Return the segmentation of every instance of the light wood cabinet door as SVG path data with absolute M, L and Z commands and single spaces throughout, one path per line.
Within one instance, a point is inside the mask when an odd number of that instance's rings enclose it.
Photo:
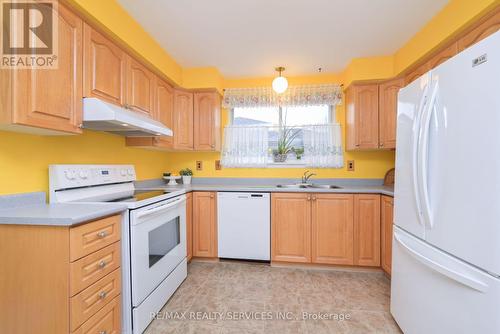
M 500 7 L 491 15 L 476 27 L 469 32 L 458 40 L 458 51 L 460 52 L 478 42 L 487 37 L 500 30 Z
M 349 150 L 366 149 L 377 149 L 379 146 L 379 99 L 378 84 L 369 84 L 365 85 L 354 85 L 349 88 L 346 96 L 347 102 L 347 146 Z
M 379 85 L 379 144 L 380 148 L 389 149 L 395 149 L 396 145 L 396 130 L 397 110 L 398 92 L 404 85 L 403 79 L 396 79 L 383 83 Z
M 273 193 L 271 197 L 271 257 L 272 261 L 307 263 L 311 263 L 311 195 L 298 193 Z
M 192 193 L 189 193 L 185 196 L 187 196 L 186 203 L 186 233 L 187 257 L 187 261 L 191 261 L 193 254 L 193 198 Z
M 125 105 L 126 83 L 126 54 L 117 46 L 111 41 L 85 23 L 84 28 L 84 95 L 87 97 L 96 97 L 111 103 L 118 105 Z
M 4 98 L 13 102 L 0 112 L 5 113 L 0 119 L 4 119 L 9 112 L 11 116 L 5 122 L 26 126 L 70 133 L 81 133 L 83 91 L 82 86 L 82 67 L 83 21 L 61 4 L 58 11 L 58 68 L 52 69 L 15 70 L 10 71 L 4 70 L 1 78 L 3 91 L 13 90 Z M 12 84 L 11 88 L 7 88 L 8 84 Z
M 174 91 L 172 87 L 161 79 L 157 78 L 155 88 L 155 111 L 156 119 L 166 126 L 170 129 L 174 130 Z M 173 148 L 174 140 L 173 136 L 161 136 L 158 142 L 159 146 L 170 149 Z
M 381 263 L 382 269 L 390 275 L 391 274 L 392 256 L 392 246 L 393 224 L 393 198 L 388 196 L 381 196 L 381 226 L 382 230 L 381 235 Z
M 131 57 L 127 55 L 127 93 L 126 106 L 131 110 L 142 113 L 152 118 L 157 118 L 154 112 L 155 110 L 154 106 L 155 98 L 154 94 L 156 78 L 154 74 L 143 65 Z
M 193 93 L 180 90 L 175 90 L 174 97 L 174 148 L 180 150 L 193 150 L 194 144 L 193 121 Z
M 356 194 L 354 197 L 354 264 L 360 266 L 371 266 L 376 267 L 380 266 L 380 195 L 376 194 Z
M 214 192 L 193 192 L 193 257 L 204 257 L 213 258 L 217 257 L 217 241 L 216 208 L 216 197 Z
M 198 93 L 197 91 L 194 95 L 194 150 L 201 151 L 220 151 L 220 142 L 221 144 L 220 135 L 220 106 L 221 102 L 220 95 L 215 92 L 204 92 Z
M 347 194 L 312 194 L 312 263 L 326 264 L 353 265 L 353 195 Z

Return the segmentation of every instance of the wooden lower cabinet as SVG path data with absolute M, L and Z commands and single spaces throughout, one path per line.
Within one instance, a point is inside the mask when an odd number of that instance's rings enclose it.
M 70 237 L 89 231 L 97 233 L 107 226 L 109 222 L 116 222 L 120 216 L 115 216 L 86 223 L 77 227 L 26 225 L 0 225 L 0 257 L 2 261 L 0 268 L 0 333 L 29 333 L 52 334 L 85 333 L 121 334 L 121 273 L 119 257 L 120 243 L 119 239 L 111 244 L 90 254 L 84 255 L 80 259 L 73 261 L 70 255 L 76 253 L 69 251 L 82 249 L 76 242 L 89 239 Z M 73 269 L 79 268 L 80 275 L 75 275 Z M 89 229 L 82 229 L 85 225 Z
M 320 264 L 330 264 L 353 265 L 353 195 L 349 194 L 312 194 L 312 262 Z
M 191 260 L 193 256 L 193 197 L 192 193 L 188 193 L 186 196 L 186 237 L 187 257 L 187 261 Z
M 193 257 L 215 258 L 218 256 L 217 245 L 217 234 L 216 201 L 216 192 L 193 192 L 193 237 L 192 252 Z
M 283 262 L 325 264 L 365 266 L 376 267 L 380 266 L 380 194 L 335 194 L 273 193 L 271 197 L 272 201 L 271 208 L 271 243 L 272 247 L 271 260 L 277 262 Z
M 394 206 L 393 201 L 393 197 L 385 196 L 381 196 L 381 259 L 381 266 L 384 271 L 390 275 L 391 274 L 392 258 L 392 247 L 393 225 L 393 212 Z
M 271 199 L 271 261 L 307 263 L 311 262 L 311 195 L 300 193 L 272 193 Z
M 354 265 L 363 266 L 371 266 L 373 267 L 380 266 L 380 195 L 376 194 L 356 194 L 354 197 Z

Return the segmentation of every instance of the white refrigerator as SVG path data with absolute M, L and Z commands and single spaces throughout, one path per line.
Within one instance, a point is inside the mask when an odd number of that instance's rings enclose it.
M 395 200 L 391 297 L 391 312 L 405 334 L 500 333 L 500 33 L 496 33 L 450 59 L 401 90 L 398 98 Z

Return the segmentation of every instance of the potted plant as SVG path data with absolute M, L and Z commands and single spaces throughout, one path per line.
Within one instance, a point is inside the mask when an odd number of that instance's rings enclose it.
M 293 149 L 292 145 L 293 141 L 297 136 L 300 130 L 292 127 L 288 127 L 285 125 L 280 128 L 280 132 L 278 140 L 278 144 L 277 149 L 273 150 L 273 161 L 282 163 L 286 161 L 288 155 Z
M 188 185 L 191 184 L 191 180 L 193 173 L 191 169 L 187 168 L 179 170 L 179 174 L 182 176 L 182 180 L 184 185 Z
M 301 160 L 302 157 L 304 153 L 304 148 L 302 147 L 298 147 L 300 148 L 293 148 L 293 152 L 295 153 L 296 157 L 297 160 Z

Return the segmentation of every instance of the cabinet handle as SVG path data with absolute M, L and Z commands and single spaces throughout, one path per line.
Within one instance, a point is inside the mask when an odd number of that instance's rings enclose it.
M 311 200 L 311 196 L 308 196 L 307 199 L 307 201 L 310 201 Z
M 107 332 L 105 329 L 104 331 L 100 331 L 99 334 L 107 334 Z
M 211 144 L 211 148 L 215 148 L 215 145 L 213 144 Z
M 385 145 L 382 143 L 380 143 L 379 146 L 382 147 Z
M 312 198 L 313 201 L 316 201 L 316 197 L 314 195 Z
M 214 198 L 214 195 L 212 194 L 210 194 L 210 198 Z
M 355 144 L 356 147 L 359 147 L 361 145 L 359 144 Z
M 107 232 L 108 231 L 101 231 L 97 233 L 97 236 L 100 238 L 104 238 L 108 235 Z
M 103 291 L 99 293 L 99 298 L 102 300 L 106 298 L 107 294 L 105 291 Z
M 98 265 L 100 269 L 104 269 L 105 268 L 107 263 L 103 260 L 104 261 L 100 261 Z

